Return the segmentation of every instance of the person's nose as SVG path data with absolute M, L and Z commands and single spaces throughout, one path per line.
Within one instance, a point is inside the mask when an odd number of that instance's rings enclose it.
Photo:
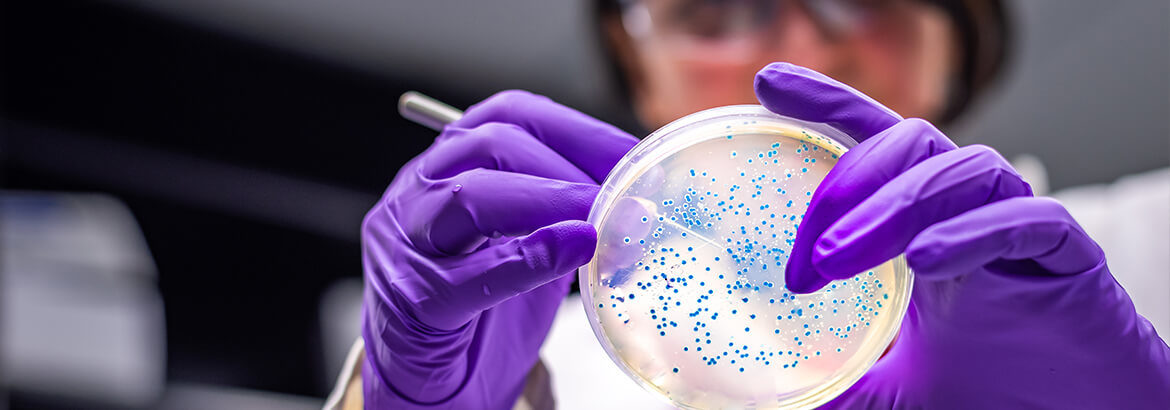
M 793 7 L 787 7 L 772 26 L 769 33 L 771 37 L 762 59 L 763 65 L 776 60 L 777 56 L 785 56 L 786 62 L 806 67 L 839 79 L 845 72 L 844 68 L 849 67 L 847 44 L 844 37 L 831 32 L 821 25 L 802 7 L 794 5 Z

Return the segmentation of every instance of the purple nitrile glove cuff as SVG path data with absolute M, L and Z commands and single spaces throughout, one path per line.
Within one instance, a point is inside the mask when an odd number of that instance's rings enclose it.
M 468 368 L 473 365 L 468 354 L 479 318 L 473 319 L 459 328 L 447 331 L 433 329 L 412 319 L 409 315 L 383 303 L 373 302 L 363 306 L 363 314 L 366 318 L 366 322 L 376 324 L 363 328 L 363 337 L 367 342 L 365 371 L 370 375 L 363 381 L 369 389 L 383 388 L 398 399 L 416 405 L 433 405 L 450 401 L 452 395 L 461 390 L 467 381 Z M 380 342 L 391 337 L 399 339 L 392 347 Z

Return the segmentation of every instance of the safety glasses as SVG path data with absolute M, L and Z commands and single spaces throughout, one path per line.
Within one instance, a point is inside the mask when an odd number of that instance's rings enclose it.
M 784 20 L 798 14 L 807 16 L 826 39 L 835 39 L 897 20 L 900 14 L 908 12 L 907 4 L 911 0 L 622 0 L 622 24 L 634 40 L 662 42 L 703 54 L 708 57 L 734 56 L 765 47 L 776 40 Z

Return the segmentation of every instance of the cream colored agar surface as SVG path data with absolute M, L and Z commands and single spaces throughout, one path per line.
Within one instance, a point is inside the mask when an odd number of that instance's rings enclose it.
M 901 319 L 907 285 L 895 273 L 894 260 L 849 280 L 838 281 L 811 295 L 794 295 L 784 288 L 783 274 L 791 244 L 813 191 L 846 148 L 829 138 L 799 128 L 740 121 L 722 121 L 685 132 L 715 137 L 660 155 L 618 185 L 618 194 L 599 224 L 599 245 L 594 260 L 587 266 L 592 306 L 608 347 L 635 380 L 681 406 L 701 408 L 809 406 L 824 402 L 852 383 L 887 345 Z

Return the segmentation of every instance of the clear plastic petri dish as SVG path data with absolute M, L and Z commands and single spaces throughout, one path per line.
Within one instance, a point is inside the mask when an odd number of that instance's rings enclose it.
M 598 246 L 593 259 L 579 270 L 582 298 L 594 332 L 613 361 L 638 384 L 684 408 L 810 408 L 831 400 L 857 381 L 881 355 L 897 333 L 911 294 L 912 275 L 901 256 L 846 280 L 835 281 L 815 293 L 800 295 L 787 291 L 783 274 L 796 232 L 815 189 L 844 152 L 857 142 L 829 125 L 782 117 L 756 105 L 719 107 L 689 115 L 659 129 L 635 146 L 606 178 L 588 219 L 598 230 Z

